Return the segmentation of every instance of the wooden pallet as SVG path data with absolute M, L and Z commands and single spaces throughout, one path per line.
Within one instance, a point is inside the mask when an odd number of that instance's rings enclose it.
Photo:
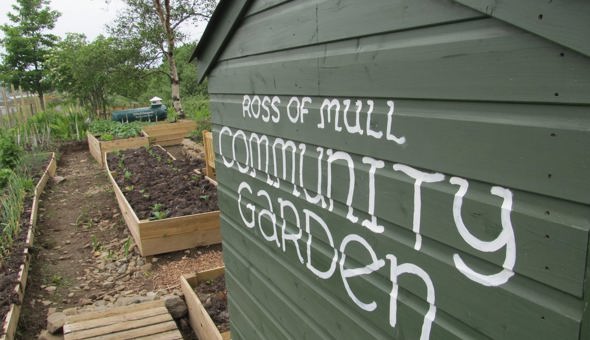
M 64 340 L 91 339 L 154 339 L 171 340 L 182 339 L 182 336 L 175 323 L 165 306 L 163 300 L 159 300 L 150 302 L 121 307 L 117 307 L 98 312 L 90 312 L 68 316 L 66 318 L 64 326 Z

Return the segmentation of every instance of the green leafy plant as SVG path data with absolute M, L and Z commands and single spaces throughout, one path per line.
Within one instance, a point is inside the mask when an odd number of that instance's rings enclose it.
M 145 123 L 138 122 L 134 122 L 124 123 L 108 120 L 95 120 L 89 125 L 89 130 L 93 135 L 98 136 L 100 140 L 104 141 L 116 139 L 122 139 L 136 137 L 140 135 L 143 127 Z
M 23 151 L 17 144 L 12 136 L 3 133 L 0 137 L 0 168 L 15 169 L 18 164 L 22 156 Z
M 63 283 L 64 279 L 63 277 L 57 274 L 53 274 L 51 278 L 51 283 L 52 283 L 57 286 L 61 285 Z
M 1 170 L 0 168 L 0 189 L 1 189 L 5 188 L 9 180 L 10 176 L 11 176 L 15 173 L 10 169 L 6 168 L 2 168 Z
M 91 246 L 94 252 L 99 251 L 102 247 L 100 240 L 99 242 L 95 235 L 92 235 L 91 238 Z
M 209 199 L 209 195 L 200 195 L 199 198 L 204 201 L 210 200 Z
M 131 171 L 125 170 L 124 174 L 124 178 L 127 180 L 131 179 L 132 175 L 132 173 L 130 172 Z
M 129 236 L 124 243 L 123 247 L 124 251 L 124 256 L 127 257 L 128 257 L 131 245 L 131 239 Z
M 152 206 L 151 214 L 151 218 L 150 219 L 156 220 L 160 220 L 166 218 L 168 214 L 168 211 L 166 210 L 161 210 L 164 208 L 162 204 L 159 204 L 157 203 Z

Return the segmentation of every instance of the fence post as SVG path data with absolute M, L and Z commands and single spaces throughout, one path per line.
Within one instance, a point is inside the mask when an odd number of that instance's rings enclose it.
M 5 114 L 8 116 L 10 113 L 10 108 L 8 96 L 6 94 L 6 90 L 4 86 L 4 84 L 0 84 L 2 97 L 3 103 L 4 108 L 5 106 Z

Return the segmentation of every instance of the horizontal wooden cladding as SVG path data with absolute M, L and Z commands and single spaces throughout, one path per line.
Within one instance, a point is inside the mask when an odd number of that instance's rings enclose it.
M 363 302 L 375 301 L 378 305 L 373 313 L 365 312 L 355 305 L 347 295 L 338 272 L 328 279 L 318 279 L 307 270 L 306 265 L 296 262 L 291 248 L 285 252 L 263 238 L 258 229 L 248 229 L 240 222 L 233 220 L 230 216 L 239 216 L 237 210 L 222 216 L 222 227 L 224 231 L 224 257 L 228 277 L 240 278 L 239 282 L 229 281 L 228 286 L 232 294 L 233 309 L 237 306 L 253 319 L 254 324 L 267 323 L 269 319 L 280 325 L 282 330 L 290 334 L 301 334 L 303 326 L 310 338 L 356 339 L 373 338 L 419 338 L 420 331 L 428 305 L 425 301 L 425 285 L 414 277 L 401 278 L 398 282 L 400 288 L 397 310 L 397 324 L 395 328 L 389 326 L 389 306 L 392 284 L 388 281 L 389 269 L 387 265 L 377 272 L 350 280 L 350 287 Z M 578 339 L 583 303 L 539 286 L 533 286 L 517 277 L 510 283 L 501 287 L 483 287 L 466 280 L 454 268 L 435 252 L 418 257 L 412 247 L 393 239 L 388 241 L 390 254 L 394 254 L 401 263 L 413 263 L 424 269 L 431 277 L 435 286 L 436 317 L 430 334 L 430 339 L 460 339 L 475 338 L 510 339 L 537 338 L 541 339 L 564 338 Z M 322 268 L 326 266 L 320 251 L 313 245 L 314 265 Z M 250 301 L 264 301 L 263 309 Z M 379 258 L 385 255 L 378 251 Z
M 209 77 L 209 93 L 214 94 L 277 94 L 339 96 L 412 98 L 475 101 L 530 102 L 581 104 L 590 104 L 590 59 L 577 53 L 494 19 L 482 19 L 347 40 L 220 62 Z
M 583 297 L 583 285 L 586 272 L 587 245 L 589 240 L 588 207 L 519 192 L 513 192 L 513 209 L 510 216 L 514 233 L 516 248 L 515 273 L 578 297 Z M 461 253 L 470 258 L 469 262 L 480 268 L 482 272 L 499 272 L 507 255 L 504 249 L 489 253 L 482 252 L 470 246 L 461 236 L 455 224 L 453 206 L 457 187 L 445 182 L 431 184 L 423 184 L 421 190 L 420 235 L 423 243 L 440 243 L 439 249 L 450 262 L 454 253 Z M 387 248 L 390 237 L 406 239 L 410 246 L 414 246 L 417 237 L 413 232 L 413 215 L 414 181 L 400 173 L 391 172 L 386 175 L 378 175 L 375 180 L 377 186 L 375 211 L 379 224 L 383 226 L 385 238 L 379 238 L 377 233 L 374 241 L 376 246 Z M 502 231 L 500 220 L 502 199 L 489 193 L 491 186 L 471 181 L 468 191 L 463 200 L 461 211 L 463 222 L 472 234 L 485 240 L 494 240 Z M 242 181 L 252 184 L 252 188 L 262 188 L 274 198 L 288 199 L 296 203 L 300 211 L 314 207 L 302 199 L 293 197 L 291 193 L 293 186 L 287 181 L 281 181 L 281 190 L 265 184 L 265 176 L 256 179 L 239 173 L 236 166 L 231 172 L 231 179 L 225 179 L 223 185 L 236 191 Z M 346 221 L 347 209 L 345 202 L 349 185 L 338 185 L 334 192 L 334 212 L 319 208 L 325 220 L 335 226 Z M 370 231 L 360 225 L 362 220 L 370 217 L 367 213 L 368 199 L 368 188 L 358 185 L 355 189 L 352 204 L 354 214 L 360 218 L 358 224 L 347 222 L 365 232 Z M 242 204 L 253 203 L 259 210 L 269 206 L 266 198 L 243 191 Z M 368 168 L 356 173 L 356 183 L 368 183 Z M 347 179 L 347 172 L 335 169 L 333 177 Z M 297 230 L 297 222 L 288 214 L 290 229 Z M 227 173 L 228 169 L 220 164 L 220 169 Z
M 211 100 L 212 119 L 217 126 L 216 133 L 223 125 L 229 127 L 306 143 L 396 162 L 539 194 L 557 197 L 590 205 L 590 182 L 586 176 L 590 167 L 590 152 L 587 146 L 590 142 L 588 106 L 455 102 L 436 101 L 394 100 L 395 106 L 392 122 L 392 134 L 405 137 L 406 142 L 402 145 L 382 139 L 335 130 L 334 123 L 323 129 L 316 127 L 321 120 L 320 109 L 324 99 L 320 97 L 311 97 L 312 103 L 308 104 L 309 112 L 302 123 L 290 124 L 286 114 L 289 97 L 280 96 L 281 103 L 277 105 L 282 114 L 281 121 L 264 123 L 259 119 L 243 117 L 242 96 L 230 96 L 212 95 Z M 375 99 L 371 121 L 373 129 L 385 132 L 388 126 L 387 115 L 390 109 L 387 104 L 387 99 Z M 347 120 L 354 121 L 357 99 L 363 106 L 360 114 L 363 130 L 367 119 L 367 98 L 349 98 L 351 102 Z M 336 98 L 341 102 L 340 125 L 343 125 L 344 98 Z M 309 153 L 316 148 L 310 146 Z M 216 135 L 214 144 L 219 143 Z
M 294 0 L 260 0 L 258 1 L 252 1 L 250 6 L 247 11 L 246 16 L 250 16 L 255 14 L 269 9 L 274 7 Z
M 281 4 L 281 5 L 253 16 L 252 12 L 270 5 L 256 0 L 250 10 L 249 16 L 245 18 L 220 57 L 220 61 L 278 50 L 290 49 L 303 46 L 388 32 L 463 20 L 484 17 L 482 13 L 457 4 L 450 0 L 419 0 L 407 1 L 373 0 L 369 3 L 356 0 L 329 1 L 323 0 L 308 0 L 304 1 L 271 1 L 272 5 Z
M 581 0 L 575 1 L 562 0 L 558 1 L 543 1 L 531 0 L 509 1 L 483 0 L 455 0 L 456 2 L 470 7 L 521 28 L 560 44 L 590 56 L 590 45 L 587 40 L 590 35 L 590 2 Z

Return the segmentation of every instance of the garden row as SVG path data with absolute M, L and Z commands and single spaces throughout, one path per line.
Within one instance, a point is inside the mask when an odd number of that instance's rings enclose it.
M 3 213 L 3 228 L 2 232 L 3 244 L 8 249 L 4 249 L 0 260 L 0 266 L 2 273 L 0 280 L 0 320 L 1 324 L 0 333 L 0 339 L 13 339 L 17 327 L 27 282 L 27 276 L 31 258 L 31 252 L 33 248 L 34 230 L 36 224 L 40 197 L 49 178 L 55 175 L 56 169 L 55 153 L 35 155 L 28 157 L 36 160 L 27 164 L 21 164 L 25 173 L 30 171 L 32 175 L 28 179 L 28 175 L 22 177 L 12 174 L 9 178 L 3 191 L 2 203 Z M 32 183 L 32 179 L 37 180 L 37 185 L 30 189 L 28 182 Z M 15 216 L 5 216 L 9 210 Z M 13 226 L 13 230 L 7 231 L 8 226 Z M 6 242 L 6 237 L 11 242 Z
M 122 215 L 141 255 L 147 256 L 221 243 L 219 210 L 217 204 L 217 184 L 214 180 L 214 160 L 210 133 L 204 132 L 205 159 L 177 159 L 161 147 L 181 144 L 185 136 L 196 127 L 193 122 L 181 121 L 174 123 L 165 122 L 147 126 L 129 125 L 119 128 L 127 132 L 119 133 L 106 132 L 107 138 L 103 138 L 105 134 L 90 130 L 88 134 L 89 149 L 96 160 L 104 166 L 112 185 Z M 189 310 L 191 326 L 200 339 L 216 339 L 229 338 L 229 319 L 223 274 L 223 267 L 211 271 L 182 275 L 181 285 Z M 128 138 L 113 139 L 115 135 Z

